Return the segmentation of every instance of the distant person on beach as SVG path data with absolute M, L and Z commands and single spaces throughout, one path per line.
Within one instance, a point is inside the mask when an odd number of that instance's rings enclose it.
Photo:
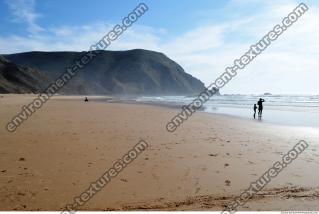
M 88 98 L 86 96 L 84 101 L 87 102 L 88 102 Z
M 256 115 L 257 106 L 255 103 L 253 108 L 254 112 L 254 116 L 253 114 L 254 120 Z
M 258 116 L 261 117 L 262 116 L 263 106 L 263 102 L 265 102 L 265 100 L 261 98 L 260 98 L 258 102 L 257 101 L 258 109 Z

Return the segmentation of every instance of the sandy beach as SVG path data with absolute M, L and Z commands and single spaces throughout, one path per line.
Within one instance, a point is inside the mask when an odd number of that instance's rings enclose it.
M 305 140 L 310 146 L 305 151 L 276 177 L 261 191 L 238 210 L 319 210 L 319 200 L 319 129 L 311 128 L 282 126 L 245 119 L 221 115 L 198 112 L 172 133 L 166 131 L 165 125 L 178 111 L 178 109 L 147 105 L 99 102 L 95 101 L 83 102 L 83 97 L 69 97 L 57 96 L 49 101 L 12 134 L 5 129 L 6 124 L 20 111 L 21 107 L 32 100 L 33 95 L 0 95 L 0 210 L 61 210 L 98 178 L 142 138 L 150 145 L 144 152 L 89 201 L 78 209 L 88 210 L 221 210 L 258 178 L 296 144 L 301 140 Z

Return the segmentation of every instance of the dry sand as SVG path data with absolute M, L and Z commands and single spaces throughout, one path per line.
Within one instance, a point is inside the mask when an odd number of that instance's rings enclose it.
M 32 95 L 1 95 L 0 103 L 0 210 L 60 210 L 88 187 L 90 183 L 98 178 L 142 138 L 151 145 L 140 156 L 116 177 L 99 193 L 80 209 L 85 210 L 135 210 L 144 209 L 167 210 L 220 210 L 237 196 L 287 152 L 300 140 L 305 140 L 311 145 L 297 159 L 268 184 L 266 188 L 240 209 L 245 210 L 319 210 L 318 180 L 319 176 L 319 129 L 279 126 L 246 119 L 197 112 L 174 133 L 167 132 L 165 128 L 166 122 L 177 113 L 177 109 L 145 105 L 92 102 L 85 103 L 77 97 L 68 98 L 57 97 L 51 100 L 13 133 L 7 132 L 4 127 L 9 120 L 26 104 L 32 99 Z

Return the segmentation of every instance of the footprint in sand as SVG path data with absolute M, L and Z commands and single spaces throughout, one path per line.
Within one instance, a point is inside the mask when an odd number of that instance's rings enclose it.
M 218 156 L 217 152 L 216 154 L 208 154 L 209 156 L 216 157 Z
M 159 179 L 159 178 L 153 171 L 151 174 L 153 178 L 154 179 L 158 181 Z
M 197 177 L 196 180 L 195 186 L 196 186 L 195 194 L 197 194 L 201 189 L 199 185 L 199 180 Z
M 210 137 L 206 140 L 209 140 L 216 141 L 216 138 Z
M 200 168 L 202 171 L 206 171 L 208 168 L 204 165 L 205 166 L 200 166 Z
M 227 163 L 225 163 L 224 166 L 227 167 L 230 165 Z
M 187 167 L 184 174 L 184 178 L 188 177 L 190 173 L 190 169 L 191 168 Z
M 196 194 L 202 189 L 199 187 L 197 187 L 195 191 L 195 195 Z
M 25 161 L 27 159 L 23 158 L 19 158 L 19 161 Z

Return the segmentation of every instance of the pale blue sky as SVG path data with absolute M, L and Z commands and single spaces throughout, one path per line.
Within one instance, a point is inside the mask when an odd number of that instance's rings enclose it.
M 136 48 L 143 48 L 162 52 L 183 66 L 185 71 L 200 79 L 207 85 L 220 75 L 226 66 L 230 66 L 234 59 L 238 58 L 246 51 L 283 18 L 297 6 L 300 2 L 292 0 L 232 0 L 228 1 L 196 0 L 173 1 L 169 0 L 144 0 L 150 10 L 116 41 L 111 45 L 110 50 L 124 50 Z M 79 51 L 88 50 L 91 44 L 96 42 L 116 24 L 137 6 L 141 2 L 133 0 L 17 0 L 0 0 L 0 53 L 10 53 L 39 50 L 46 51 L 55 51 L 70 50 Z M 319 76 L 316 70 L 318 66 L 319 30 L 317 26 L 319 22 L 319 11 L 317 1 L 304 1 L 311 9 L 249 66 L 242 71 L 222 90 L 226 93 L 296 93 L 319 94 L 318 80 Z

